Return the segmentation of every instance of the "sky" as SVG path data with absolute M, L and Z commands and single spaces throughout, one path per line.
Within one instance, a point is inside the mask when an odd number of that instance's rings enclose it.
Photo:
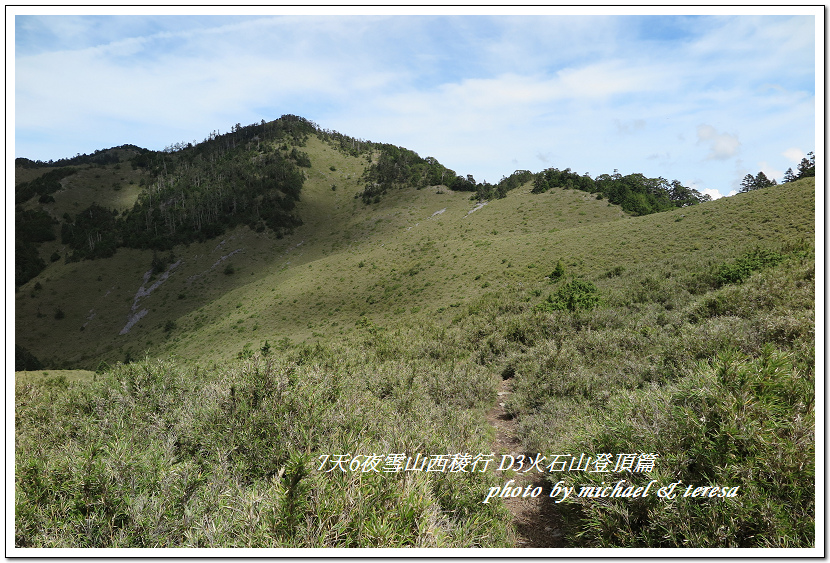
M 129 143 L 156 150 L 178 142 L 200 142 L 211 133 L 292 114 L 353 137 L 401 146 L 432 157 L 459 174 L 494 183 L 518 169 L 570 168 L 581 174 L 636 173 L 678 181 L 716 198 L 737 192 L 745 175 L 761 172 L 778 181 L 809 152 L 823 139 L 823 81 L 822 68 L 821 8 L 779 8 L 776 16 L 736 6 L 720 15 L 711 8 L 664 8 L 662 16 L 599 8 L 556 12 L 554 8 L 492 9 L 490 15 L 457 9 L 424 8 L 410 11 L 318 8 L 279 14 L 275 8 L 255 8 L 256 12 L 210 15 L 179 7 L 177 15 L 157 15 L 133 7 L 131 14 L 87 15 L 64 8 L 58 16 L 34 8 L 7 8 L 7 84 L 7 127 L 13 122 L 13 156 L 41 160 L 58 159 Z

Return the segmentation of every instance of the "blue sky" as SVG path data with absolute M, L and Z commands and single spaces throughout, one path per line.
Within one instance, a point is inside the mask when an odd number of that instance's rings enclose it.
M 128 143 L 159 150 L 175 142 L 200 141 L 214 131 L 295 114 L 351 136 L 403 146 L 436 159 L 460 174 L 494 182 L 518 169 L 568 168 L 594 176 L 614 171 L 674 179 L 717 197 L 737 191 L 744 175 L 761 171 L 779 180 L 821 141 L 823 115 L 816 115 L 817 73 L 824 61 L 816 61 L 816 8 L 791 8 L 769 16 L 733 6 L 730 15 L 664 8 L 666 15 L 628 15 L 623 7 L 603 16 L 602 8 L 582 10 L 596 15 L 573 15 L 540 8 L 486 15 L 429 15 L 424 8 L 402 16 L 402 11 L 339 9 L 339 15 L 260 14 L 275 10 L 264 7 L 250 14 L 158 16 L 133 9 L 138 15 L 84 16 L 62 8 L 62 15 L 51 15 L 22 7 L 12 8 L 14 47 L 7 73 L 14 83 L 14 156 L 50 160 Z

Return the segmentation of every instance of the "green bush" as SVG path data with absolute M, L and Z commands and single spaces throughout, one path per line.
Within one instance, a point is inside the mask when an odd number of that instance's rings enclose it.
M 503 506 L 480 503 L 497 478 L 492 472 L 457 474 L 437 472 L 343 472 L 321 462 L 328 455 L 438 454 L 489 451 L 489 436 L 481 429 L 481 414 L 495 394 L 495 379 L 481 366 L 436 366 L 434 361 L 402 360 L 399 342 L 384 343 L 397 358 L 377 362 L 375 349 L 305 346 L 263 358 L 257 352 L 224 366 L 202 369 L 177 362 L 144 360 L 130 365 L 119 364 L 90 382 L 17 386 L 16 395 L 15 544 L 20 547 L 502 547 L 510 546 L 509 514 Z
M 554 269 L 550 275 L 550 279 L 555 282 L 560 280 L 565 274 L 565 269 L 560 258 L 557 263 Z
M 536 306 L 538 309 L 546 312 L 561 311 L 591 310 L 600 304 L 600 298 L 596 286 L 591 282 L 579 280 L 573 280 L 560 287 L 556 293 L 549 295 L 545 301 Z
M 746 253 L 733 263 L 727 264 L 723 264 L 717 268 L 714 274 L 714 279 L 718 286 L 729 284 L 734 284 L 741 283 L 753 273 L 764 268 L 775 265 L 783 261 L 784 257 L 782 254 L 769 250 L 759 249 L 755 249 Z
M 655 493 L 645 498 L 602 499 L 574 498 L 564 513 L 570 543 L 577 546 L 604 547 L 811 547 L 815 542 L 814 381 L 811 367 L 799 362 L 793 354 L 779 351 L 768 345 L 757 359 L 733 352 L 723 352 L 713 362 L 701 364 L 695 374 L 666 389 L 650 389 L 617 394 L 609 403 L 608 408 L 585 440 L 570 446 L 573 451 L 612 452 L 659 452 L 655 473 L 615 475 L 588 473 L 579 476 L 579 486 L 628 479 L 628 484 L 645 485 L 654 478 L 662 486 L 681 480 L 680 492 L 700 486 L 740 487 L 735 498 L 695 498 L 679 495 L 674 499 L 661 499 Z
M 609 269 L 604 275 L 605 278 L 612 278 L 617 277 L 623 274 L 626 269 L 622 266 L 616 266 L 616 267 Z

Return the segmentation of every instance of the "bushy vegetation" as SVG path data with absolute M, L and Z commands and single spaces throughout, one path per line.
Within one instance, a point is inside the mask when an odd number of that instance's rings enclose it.
M 746 253 L 732 263 L 722 264 L 718 267 L 714 275 L 715 284 L 722 285 L 742 282 L 746 279 L 754 272 L 775 264 L 780 262 L 785 258 L 780 253 L 768 250 L 760 249 L 755 249 Z
M 48 214 L 41 210 L 30 210 L 16 209 L 15 214 L 15 286 L 18 287 L 37 276 L 47 266 L 40 256 L 38 248 L 38 243 L 50 241 L 55 239 L 54 226 L 55 222 Z
M 515 389 L 506 406 L 517 421 L 525 452 L 656 452 L 660 454 L 651 480 L 741 488 L 736 498 L 616 499 L 612 502 L 578 498 L 558 505 L 570 546 L 703 547 L 805 547 L 814 542 L 814 380 L 813 255 L 803 247 L 778 249 L 781 260 L 765 264 L 740 283 L 711 282 L 705 291 L 696 285 L 709 270 L 701 263 L 679 278 L 655 278 L 653 266 L 563 286 L 565 293 L 603 297 L 591 307 L 536 307 L 550 301 L 525 288 L 484 295 L 449 323 L 391 330 L 361 317 L 354 336 L 331 345 L 263 347 L 235 362 L 205 368 L 175 361 L 148 360 L 116 367 L 89 384 L 18 385 L 16 403 L 16 544 L 23 546 L 505 546 L 511 542 L 509 517 L 498 503 L 481 504 L 488 487 L 499 484 L 499 473 L 390 475 L 317 471 L 315 461 L 324 454 L 448 453 L 490 451 L 490 435 L 483 414 L 495 398 L 497 373 L 511 372 Z M 589 485 L 599 479 L 586 473 L 570 484 Z M 726 309 L 712 308 L 712 302 L 729 303 Z
M 752 251 L 715 271 L 732 271 L 735 265 L 750 261 L 755 274 L 714 280 L 709 289 L 696 295 L 688 292 L 696 277 L 657 283 L 627 282 L 629 296 L 610 291 L 605 306 L 592 311 L 554 312 L 545 317 L 523 315 L 495 318 L 494 325 L 506 328 L 482 335 L 481 361 L 508 364 L 515 370 L 515 393 L 507 405 L 519 422 L 527 451 L 604 453 L 659 452 L 658 471 L 648 475 L 622 474 L 628 485 L 645 486 L 651 478 L 665 485 L 681 480 L 684 485 L 741 487 L 737 499 L 684 498 L 606 499 L 577 498 L 561 504 L 569 545 L 600 547 L 808 547 L 815 542 L 815 506 L 813 257 L 799 249 L 790 252 Z M 610 479 L 609 475 L 577 472 L 551 476 L 551 484 L 564 476 L 569 486 L 591 486 Z M 510 341 L 524 345 L 512 352 Z M 758 256 L 777 259 L 755 261 Z
M 95 381 L 77 385 L 58 380 L 49 385 L 19 384 L 16 391 L 16 546 L 24 547 L 503 547 L 511 544 L 506 510 L 480 501 L 495 478 L 489 473 L 339 471 L 318 456 L 489 452 L 488 433 L 481 433 L 481 420 L 495 390 L 495 379 L 480 368 L 385 358 L 383 337 L 362 348 L 300 348 L 289 350 L 279 358 L 259 355 L 228 365 L 199 369 L 173 361 L 146 360 L 116 367 Z
M 599 306 L 600 300 L 596 286 L 591 282 L 574 279 L 563 285 L 554 293 L 549 295 L 547 299 L 541 303 L 537 305 L 537 309 L 548 312 L 559 311 L 564 311 L 589 310 Z
M 564 515 L 573 545 L 604 547 L 812 547 L 815 540 L 815 518 L 814 373 L 807 359 L 766 345 L 755 359 L 733 350 L 723 351 L 710 361 L 702 361 L 689 376 L 665 386 L 617 394 L 610 399 L 589 436 L 575 445 L 590 452 L 659 451 L 658 470 L 643 477 L 624 475 L 633 486 L 647 486 L 651 478 L 664 485 L 677 482 L 676 498 L 662 499 L 655 494 L 645 498 L 615 499 L 600 503 L 596 499 L 576 498 Z M 702 486 L 739 488 L 734 499 L 693 495 Z M 579 476 L 579 486 L 599 485 L 603 475 L 587 473 Z

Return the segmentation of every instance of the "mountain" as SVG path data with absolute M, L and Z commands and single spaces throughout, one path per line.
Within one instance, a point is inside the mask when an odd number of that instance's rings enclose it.
M 686 207 L 674 212 L 689 216 L 674 226 L 674 214 L 634 218 L 606 200 L 576 189 L 554 188 L 541 195 L 532 177 L 500 198 L 471 200 L 469 191 L 453 191 L 442 185 L 418 185 L 376 194 L 364 204 L 371 156 L 377 163 L 385 147 L 319 129 L 301 118 L 284 118 L 267 126 L 236 127 L 232 133 L 212 136 L 198 147 L 177 146 L 162 154 L 134 148 L 118 161 L 100 164 L 78 157 L 59 167 L 18 168 L 20 184 L 58 173 L 57 188 L 21 203 L 25 211 L 51 217 L 54 240 L 40 241 L 37 253 L 46 268 L 19 288 L 16 295 L 17 341 L 48 366 L 96 368 L 97 363 L 173 353 L 195 358 L 232 358 L 245 346 L 286 338 L 295 343 L 350 332 L 362 316 L 394 323 L 436 314 L 506 284 L 538 282 L 561 257 L 579 266 L 580 275 L 596 274 L 606 266 L 609 238 L 629 238 L 637 247 L 634 262 L 683 249 L 695 254 L 715 250 L 704 238 L 704 207 Z M 242 181 L 277 175 L 274 166 L 282 166 L 300 187 L 262 185 L 243 194 Z M 753 224 L 729 241 L 732 249 L 765 237 L 769 225 Z M 144 233 L 124 235 L 128 247 L 115 248 L 115 220 L 122 220 L 124 232 L 144 228 Z M 209 203 L 194 211 L 210 190 L 217 191 L 216 218 L 211 221 Z M 707 215 L 727 213 L 738 199 L 719 202 Z M 184 219 L 174 232 L 167 227 L 177 207 Z M 200 232 L 187 226 L 199 212 L 206 216 Z M 89 215 L 87 232 L 76 217 L 85 209 Z M 781 225 L 784 237 L 800 229 L 789 223 Z M 448 177 L 458 177 L 432 159 Z M 153 196 L 161 203 L 148 213 Z M 77 234 L 65 236 L 70 222 Z M 152 212 L 154 231 L 146 229 Z M 237 178 L 222 184 L 219 177 Z
M 548 526 L 558 532 L 529 545 L 654 547 L 809 546 L 814 540 L 815 180 L 809 177 L 711 202 L 677 184 L 640 175 L 575 178 L 568 170 L 517 171 L 488 186 L 400 147 L 351 138 L 290 115 L 279 120 L 210 135 L 203 143 L 155 152 L 127 145 L 50 164 L 19 160 L 16 167 L 16 250 L 20 275 L 15 297 L 15 356 L 37 373 L 17 373 L 16 544 L 35 546 L 345 546 L 513 547 Z M 528 454 L 584 453 L 597 463 L 597 454 L 658 453 L 652 474 L 632 466 L 619 480 L 673 482 L 737 492 L 740 497 L 678 498 L 668 510 L 665 498 L 627 498 L 601 503 L 584 494 L 559 505 L 548 498 L 556 483 L 601 488 L 610 473 L 544 471 L 538 479 L 500 472 L 383 474 L 316 470 L 337 454 L 479 454 L 516 455 L 519 449 Z M 529 516 L 516 517 L 514 504 L 481 501 L 512 477 L 545 490 Z M 510 420 L 515 446 L 496 445 L 494 420 Z M 56 540 L 48 529 L 68 530 Z
M 18 342 L 53 366 L 95 367 L 98 362 L 183 352 L 204 356 L 203 343 L 219 338 L 225 347 L 207 346 L 211 356 L 231 357 L 248 342 L 286 338 L 298 343 L 318 334 L 340 334 L 353 328 L 355 319 L 446 307 L 474 295 L 489 277 L 491 284 L 514 272 L 497 262 L 483 266 L 477 255 L 516 236 L 617 219 L 625 215 L 617 208 L 573 190 L 537 198 L 470 201 L 470 194 L 415 180 L 411 171 L 395 182 L 390 150 L 399 158 L 425 161 L 406 149 L 360 141 L 320 129 L 301 119 L 288 116 L 267 125 L 234 128 L 228 135 L 213 134 L 197 147 L 178 145 L 158 154 L 139 148 L 119 149 L 119 162 L 93 160 L 113 153 L 114 149 L 35 168 L 30 161 L 19 162 L 16 195 L 23 212 L 38 216 L 24 224 L 36 224 L 52 235 L 33 239 L 44 270 L 22 284 L 17 293 Z M 427 159 L 439 180 L 459 177 L 432 159 Z M 455 271 L 456 266 L 477 263 L 476 272 Z M 527 194 L 528 181 L 516 194 Z M 235 338 L 220 335 L 230 329 Z M 205 219 L 195 228 L 199 214 Z

